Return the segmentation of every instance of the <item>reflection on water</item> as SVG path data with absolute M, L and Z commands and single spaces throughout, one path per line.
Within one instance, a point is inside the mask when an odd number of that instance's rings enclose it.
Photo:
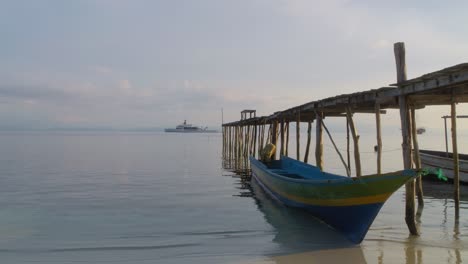
M 276 232 L 274 241 L 289 252 L 294 251 L 314 250 L 340 248 L 354 246 L 349 241 L 336 231 L 307 212 L 302 210 L 287 207 L 269 197 L 255 180 L 251 180 L 251 187 L 254 194 L 254 198 L 259 209 L 264 215 L 266 221 L 274 227 Z
M 341 235 L 330 227 L 303 210 L 287 207 L 270 197 L 259 185 L 256 181 L 249 178 L 236 176 L 240 179 L 237 184 L 240 191 L 238 196 L 252 197 L 267 223 L 273 227 L 275 234 L 273 240 L 279 247 L 274 256 L 260 261 L 246 262 L 251 263 L 285 264 L 290 263 L 300 264 L 305 263 L 376 263 L 380 264 L 389 263 L 423 264 L 428 263 L 463 263 L 463 259 L 468 259 L 468 251 L 464 249 L 466 245 L 466 236 L 467 222 L 463 218 L 458 221 L 454 216 L 453 207 L 453 202 L 450 198 L 454 190 L 450 185 L 440 186 L 440 182 L 430 183 L 424 182 L 426 207 L 423 212 L 420 222 L 422 233 L 419 237 L 409 236 L 405 226 L 399 226 L 396 234 L 401 233 L 404 237 L 389 236 L 385 228 L 376 227 L 370 231 L 371 235 L 359 247 L 350 243 Z M 467 197 L 465 194 L 461 207 L 466 217 Z M 394 208 L 389 211 L 383 211 L 384 218 L 395 214 Z M 398 218 L 404 218 L 400 214 Z
M 273 240 L 279 247 L 275 254 L 279 256 L 273 256 L 265 262 L 254 262 L 257 263 L 275 263 L 279 264 L 294 263 L 333 263 L 340 259 L 340 255 L 333 254 L 331 250 L 337 250 L 345 252 L 348 257 L 351 257 L 352 263 L 366 263 L 361 247 L 353 244 L 336 231 L 307 212 L 298 209 L 287 207 L 273 199 L 266 193 L 254 179 L 243 177 L 239 177 L 238 188 L 240 191 L 237 196 L 247 197 L 250 196 L 254 199 L 259 211 L 262 213 L 267 223 L 271 225 L 274 229 L 274 236 Z M 331 253 L 322 254 L 324 250 Z M 285 256 L 281 256 L 283 254 L 289 254 Z M 296 254 L 299 252 L 307 252 L 303 253 Z
M 379 263 L 377 264 L 392 263 L 419 264 L 436 263 L 453 263 L 457 264 L 462 263 L 462 259 L 466 259 L 467 252 L 461 248 L 457 247 L 460 245 L 446 245 L 446 247 L 438 247 L 421 243 L 417 237 L 410 237 L 403 243 L 384 241 L 377 241 L 373 244 L 364 246 L 363 250 L 366 257 L 367 263 Z

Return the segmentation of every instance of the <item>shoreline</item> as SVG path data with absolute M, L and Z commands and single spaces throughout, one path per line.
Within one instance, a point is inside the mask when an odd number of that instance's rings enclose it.
M 268 257 L 261 259 L 237 263 L 240 264 L 287 264 L 291 263 L 298 264 L 323 263 L 365 263 L 369 264 L 396 263 L 414 264 L 427 263 L 462 263 L 468 259 L 468 250 L 464 250 L 463 241 L 459 240 L 451 245 L 454 247 L 443 247 L 440 245 L 428 245 L 424 243 L 416 242 L 417 238 L 413 239 L 410 238 L 405 242 L 382 240 L 375 240 L 365 241 L 359 246 L 347 248 L 320 250 L 284 255 Z

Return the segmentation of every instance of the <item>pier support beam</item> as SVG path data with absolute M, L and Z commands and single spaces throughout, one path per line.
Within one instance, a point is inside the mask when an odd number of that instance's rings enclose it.
M 419 147 L 417 135 L 416 122 L 415 107 L 411 105 L 411 114 L 412 138 L 414 155 L 413 155 L 415 167 L 417 170 L 421 169 L 421 162 L 419 152 Z M 416 187 L 415 185 L 418 202 L 417 217 L 421 216 L 424 205 L 422 182 L 421 176 L 416 177 Z
M 380 175 L 382 170 L 381 166 L 382 154 L 382 148 L 381 129 L 381 123 L 380 108 L 380 104 L 378 103 L 376 103 L 375 107 L 376 123 L 376 127 L 377 147 L 377 174 L 379 174 Z
M 285 123 L 283 118 L 281 121 L 280 134 L 281 145 L 280 146 L 280 155 L 282 156 L 284 155 L 285 145 L 285 134 L 284 127 Z
M 316 112 L 316 147 L 315 151 L 316 165 L 322 172 L 323 170 L 324 165 L 323 162 L 323 129 L 322 124 L 323 114 L 318 112 Z
M 300 158 L 300 110 L 297 115 L 296 126 L 296 145 L 297 159 L 298 161 L 302 160 Z
M 247 125 L 246 128 L 244 142 L 245 142 L 244 145 L 245 146 L 244 149 L 243 157 L 246 161 L 248 158 L 249 153 L 250 149 L 250 134 L 251 126 L 249 125 Z
M 307 163 L 308 161 L 310 147 L 311 137 L 311 133 L 312 121 L 308 121 L 307 139 L 306 148 L 304 158 L 304 162 Z
M 459 218 L 459 203 L 460 205 L 459 188 L 460 184 L 459 179 L 459 160 L 457 140 L 457 125 L 456 118 L 457 120 L 456 111 L 456 103 L 453 99 L 455 98 L 452 99 L 451 108 L 451 118 L 452 130 L 451 128 L 452 136 L 452 144 L 454 167 L 453 169 L 454 173 L 454 191 L 455 213 L 455 218 L 457 222 Z
M 285 156 L 288 157 L 288 153 L 289 139 L 289 130 L 290 126 L 289 125 L 289 121 L 287 121 L 286 124 L 286 135 L 285 150 Z
M 410 120 L 408 110 L 406 95 L 399 95 L 399 102 L 402 137 L 403 138 L 402 145 L 404 169 L 411 169 L 411 160 L 410 135 L 411 137 L 410 128 Z M 406 201 L 405 220 L 409 230 L 412 235 L 420 235 L 415 222 L 415 186 L 414 179 L 405 184 L 406 195 L 405 199 Z M 396 63 L 397 75 L 397 82 L 400 83 L 407 80 L 405 57 L 405 48 L 404 43 L 400 42 L 394 44 L 394 51 Z
M 274 120 L 273 122 L 272 137 L 272 144 L 276 145 L 275 146 L 275 152 L 273 156 L 275 160 L 276 158 L 277 148 L 278 134 L 278 120 Z
M 347 165 L 350 172 L 351 170 L 350 151 L 350 135 L 349 122 L 347 118 L 346 119 L 346 130 L 347 134 L 346 136 L 347 154 Z
M 350 131 L 353 138 L 354 148 L 354 155 L 356 171 L 356 176 L 360 178 L 362 174 L 361 169 L 361 165 L 359 147 L 359 135 L 357 135 L 357 133 L 352 116 L 351 108 L 347 106 L 347 112 L 346 114 L 349 126 Z
M 257 122 L 255 122 L 254 129 L 254 135 L 253 140 L 254 138 L 253 147 L 252 153 L 253 157 L 256 157 L 256 154 L 257 150 L 256 152 L 257 143 L 258 139 L 257 141 L 257 132 L 258 126 Z
M 239 160 L 240 154 L 239 156 L 240 150 L 240 133 L 241 127 L 237 125 L 236 127 L 235 125 L 235 156 L 235 170 L 238 170 L 239 166 Z

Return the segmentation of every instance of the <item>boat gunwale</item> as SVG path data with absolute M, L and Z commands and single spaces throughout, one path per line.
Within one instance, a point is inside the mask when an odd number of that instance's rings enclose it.
M 250 156 L 250 162 L 254 161 L 254 163 L 258 164 L 263 167 L 262 169 L 269 174 L 284 181 L 291 182 L 306 184 L 312 184 L 316 185 L 321 184 L 340 184 L 347 183 L 345 184 L 359 183 L 371 181 L 379 179 L 381 177 L 387 177 L 387 178 L 392 176 L 396 177 L 401 176 L 415 177 L 417 173 L 413 170 L 402 170 L 381 174 L 374 174 L 366 175 L 359 177 L 350 177 L 334 174 L 330 174 L 342 178 L 318 179 L 300 179 L 288 177 L 274 172 L 263 163 L 252 156 Z M 288 157 L 282 156 L 280 157 L 292 160 L 295 162 L 301 162 Z M 303 163 L 313 168 L 318 168 L 312 165 Z
M 448 152 L 445 151 L 429 150 L 424 149 L 420 149 L 419 151 L 420 155 L 434 157 L 448 161 L 453 161 L 453 157 L 447 157 L 444 155 Z M 468 154 L 460 154 L 459 152 L 459 162 L 462 163 L 468 163 Z M 453 155 L 453 153 L 449 152 L 450 155 Z

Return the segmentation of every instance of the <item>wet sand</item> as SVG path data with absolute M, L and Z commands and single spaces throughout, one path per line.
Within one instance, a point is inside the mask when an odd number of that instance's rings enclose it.
M 431 263 L 437 264 L 444 263 L 466 263 L 468 260 L 468 248 L 466 242 L 459 241 L 445 246 L 436 244 L 431 245 L 417 242 L 416 239 L 409 239 L 405 243 L 393 241 L 376 240 L 372 241 L 364 241 L 362 245 L 350 248 L 314 251 L 288 255 L 270 257 L 270 258 L 258 260 L 253 260 L 249 262 L 241 262 L 244 264 L 294 264 L 327 263 L 363 263 L 372 264 L 376 263 L 380 264 L 387 263 L 422 264 Z
M 418 223 L 421 235 L 417 237 L 409 236 L 404 220 L 402 203 L 405 193 L 401 190 L 392 196 L 371 227 L 364 241 L 359 246 L 347 245 L 340 240 L 340 236 L 323 226 L 312 221 L 314 217 L 309 217 L 303 212 L 280 207 L 265 196 L 262 191 L 257 191 L 254 183 L 252 187 L 261 204 L 261 211 L 264 212 L 268 223 L 275 227 L 276 233 L 274 242 L 283 247 L 298 251 L 298 253 L 271 256 L 239 263 L 266 264 L 272 264 L 333 263 L 404 263 L 408 264 L 443 263 L 459 263 L 468 262 L 468 255 L 467 214 L 468 204 L 464 198 L 461 205 L 461 216 L 459 221 L 455 221 L 453 203 L 450 198 L 453 191 L 452 185 L 441 182 L 425 182 L 425 205 Z

